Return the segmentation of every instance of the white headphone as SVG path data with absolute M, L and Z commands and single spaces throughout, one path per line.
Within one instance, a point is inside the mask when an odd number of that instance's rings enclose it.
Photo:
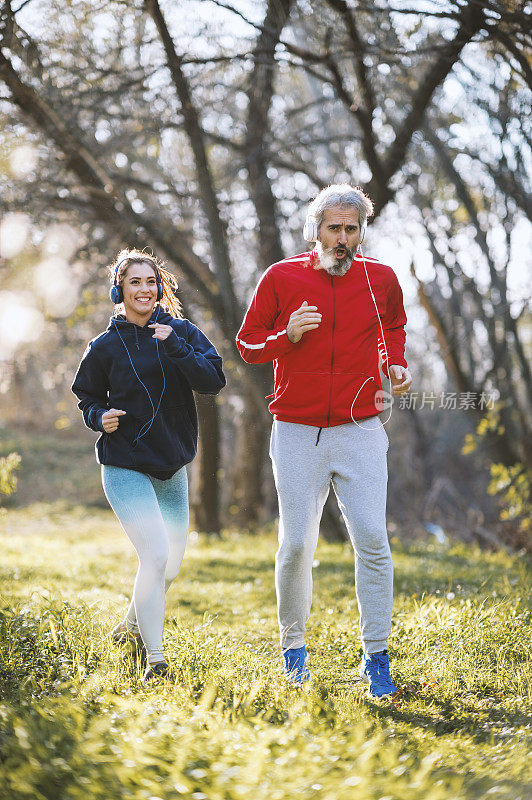
M 393 398 L 393 389 L 391 379 L 389 375 L 389 359 L 383 327 L 377 304 L 370 281 L 365 259 L 361 247 L 360 253 L 367 281 L 368 286 L 374 305 L 379 323 L 382 340 L 384 348 L 384 362 L 388 371 L 388 379 L 390 391 L 386 393 L 382 388 L 376 401 L 382 406 L 381 411 L 383 411 L 387 403 L 389 406 L 389 414 L 385 420 L 377 425 L 370 428 L 363 427 L 367 430 L 375 430 L 388 423 L 392 416 Z M 361 427 L 353 415 L 353 410 L 357 399 L 365 384 L 369 381 L 374 381 L 374 377 L 368 377 L 362 384 L 358 390 L 352 402 L 350 409 L 350 415 L 353 422 L 359 427 Z
M 309 242 L 316 242 L 318 239 L 318 226 L 316 217 L 312 215 L 307 215 L 304 225 L 303 234 L 304 239 Z M 363 243 L 365 239 L 367 225 L 365 221 L 360 228 L 360 232 L 359 245 Z

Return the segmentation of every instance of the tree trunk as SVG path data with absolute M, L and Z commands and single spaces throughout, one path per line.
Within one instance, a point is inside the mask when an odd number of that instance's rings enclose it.
M 252 527 L 260 522 L 263 518 L 263 502 L 265 474 L 265 449 L 267 445 L 269 425 L 264 415 L 256 406 L 252 397 L 247 393 L 244 397 L 244 407 L 237 424 L 236 440 L 234 449 L 233 480 L 233 501 L 230 507 L 232 521 L 240 527 Z
M 193 509 L 197 527 L 203 532 L 219 535 L 221 530 L 220 517 L 219 484 L 220 450 L 219 409 L 214 396 L 198 394 L 196 399 L 199 421 L 199 449 L 197 461 L 197 485 Z

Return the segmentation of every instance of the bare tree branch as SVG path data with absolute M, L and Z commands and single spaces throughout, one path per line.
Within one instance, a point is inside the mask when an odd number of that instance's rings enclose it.
M 499 27 L 494 27 L 492 35 L 493 39 L 500 42 L 506 50 L 508 50 L 518 62 L 522 70 L 522 76 L 530 89 L 532 89 L 532 70 L 527 54 L 520 51 L 515 42 L 508 34 Z
M 269 156 L 267 144 L 268 118 L 273 92 L 273 83 L 275 60 L 275 50 L 289 15 L 292 0 L 269 0 L 263 27 L 257 41 L 257 47 L 254 53 L 255 66 L 249 82 L 248 96 L 249 100 L 245 149 L 251 197 L 256 211 L 258 220 L 259 260 L 264 267 L 282 259 L 283 255 L 276 215 L 275 201 L 270 180 L 267 174 Z M 259 58 L 258 53 L 265 53 L 266 55 Z
M 221 218 L 214 183 L 205 145 L 205 133 L 200 122 L 199 115 L 192 98 L 189 85 L 182 68 L 181 59 L 176 50 L 164 17 L 157 0 L 145 0 L 145 8 L 152 18 L 158 31 L 165 51 L 168 67 L 181 104 L 185 130 L 194 155 L 195 165 L 200 190 L 202 205 L 208 221 L 216 274 L 221 286 L 221 301 L 225 307 L 226 314 L 236 330 L 238 326 L 240 311 L 233 289 L 225 225 Z
M 437 59 L 428 69 L 413 98 L 410 110 L 400 128 L 396 133 L 395 139 L 386 156 L 384 170 L 387 185 L 403 162 L 414 131 L 420 127 L 425 113 L 436 89 L 441 85 L 459 58 L 463 49 L 481 29 L 485 22 L 484 5 L 470 2 L 462 7 L 459 18 L 460 25 L 452 41 L 440 53 Z M 377 204 L 383 200 L 382 190 L 377 192 Z
M 417 284 L 417 292 L 419 301 L 426 312 L 430 322 L 436 333 L 442 356 L 448 371 L 459 391 L 463 392 L 472 390 L 469 377 L 462 369 L 457 348 L 453 343 L 452 333 L 448 328 L 445 318 L 438 310 L 424 284 L 419 278 L 412 261 L 410 271 Z
M 55 142 L 57 147 L 68 159 L 67 167 L 75 173 L 81 185 L 88 194 L 93 205 L 102 221 L 113 226 L 124 241 L 139 242 L 139 229 L 143 228 L 174 264 L 182 268 L 189 281 L 201 295 L 206 305 L 219 305 L 218 289 L 213 275 L 208 268 L 181 239 L 179 232 L 175 231 L 171 242 L 161 235 L 158 229 L 146 216 L 133 211 L 126 197 L 118 191 L 110 176 L 82 141 L 82 137 L 70 119 L 68 127 L 48 103 L 29 86 L 21 81 L 11 64 L 0 50 L 0 77 L 9 88 L 14 102 L 33 123 Z
M 344 21 L 348 34 L 358 82 L 364 102 L 365 112 L 369 120 L 370 125 L 376 106 L 376 100 L 372 85 L 364 60 L 366 50 L 364 38 L 360 34 L 353 11 L 347 4 L 346 0 L 327 0 L 328 4 L 341 15 Z

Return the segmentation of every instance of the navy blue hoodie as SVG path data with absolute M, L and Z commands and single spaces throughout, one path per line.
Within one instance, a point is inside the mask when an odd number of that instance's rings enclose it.
M 157 305 L 148 323 L 144 328 L 128 322 L 123 315 L 112 316 L 107 330 L 90 342 L 79 366 L 72 388 L 79 401 L 85 424 L 93 430 L 103 432 L 96 443 L 97 463 L 137 470 L 160 479 L 168 479 L 178 470 L 193 459 L 196 453 L 198 427 L 196 410 L 192 390 L 206 394 L 217 394 L 225 385 L 222 360 L 207 337 L 189 320 L 173 318 Z M 103 413 L 111 408 L 124 410 L 126 414 L 119 417 L 119 427 L 114 433 L 105 433 L 101 422 Z M 147 326 L 155 321 L 173 327 L 173 332 L 163 341 L 153 339 L 153 329 Z

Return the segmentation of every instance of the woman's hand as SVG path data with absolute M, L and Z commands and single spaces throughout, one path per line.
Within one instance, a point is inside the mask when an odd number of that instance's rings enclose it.
M 173 331 L 173 329 L 171 326 L 158 323 L 155 323 L 150 325 L 147 327 L 155 329 L 153 336 L 153 338 L 163 341 L 167 339 Z
M 119 425 L 119 416 L 126 414 L 125 410 L 118 410 L 113 408 L 108 411 L 104 412 L 101 419 L 102 425 L 106 433 L 112 433 L 118 429 Z

